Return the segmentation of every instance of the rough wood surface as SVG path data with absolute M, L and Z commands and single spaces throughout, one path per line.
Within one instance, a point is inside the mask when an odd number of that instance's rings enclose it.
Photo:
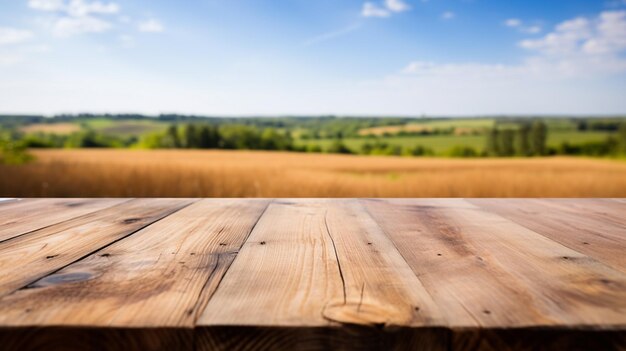
M 137 232 L 125 240 L 121 240 L 29 285 L 27 289 L 18 290 L 0 301 L 0 325 L 66 325 L 81 326 L 102 325 L 122 327 L 165 327 L 180 326 L 193 327 L 197 311 L 203 308 L 207 297 L 215 288 L 268 203 L 263 200 L 201 200 Z M 25 313 L 37 301 L 42 301 L 36 313 Z
M 121 199 L 26 199 L 1 202 L 0 215 L 0 242 L 22 235 L 29 232 L 89 213 L 94 212 L 129 200 Z
M 0 346 L 8 350 L 71 349 L 126 350 L 353 350 L 561 350 L 626 350 L 626 201 L 622 199 L 208 199 L 27 199 L 0 202 Z
M 127 202 L 34 231 L 0 243 L 0 297 L 20 288 L 25 288 L 31 283 L 117 240 L 123 238 L 189 204 L 188 200 L 154 199 L 140 199 Z
M 626 204 L 614 204 L 602 199 L 555 199 L 549 200 L 521 199 L 472 199 L 471 202 L 491 212 L 498 214 L 566 246 L 600 261 L 626 273 Z

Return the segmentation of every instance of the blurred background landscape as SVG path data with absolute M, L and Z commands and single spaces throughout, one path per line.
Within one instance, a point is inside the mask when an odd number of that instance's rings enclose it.
M 564 118 L 391 118 L 286 117 L 280 118 L 216 118 L 167 115 L 156 117 L 117 115 L 113 116 L 0 117 L 4 129 L 1 194 L 8 196 L 175 196 L 346 197 L 385 196 L 389 197 L 522 196 L 626 196 L 626 118 Z
M 164 1 L 23 0 L 0 4 L 0 197 L 121 197 L 126 196 L 223 197 L 626 197 L 626 1 L 536 1 L 442 0 L 316 1 L 283 0 L 274 2 L 194 0 L 177 5 Z

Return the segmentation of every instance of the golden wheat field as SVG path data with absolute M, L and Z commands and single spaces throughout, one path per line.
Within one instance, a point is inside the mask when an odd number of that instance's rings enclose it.
M 620 161 L 568 158 L 492 159 L 455 159 L 380 157 L 341 155 L 238 151 L 179 151 L 101 150 L 47 150 L 33 152 L 38 160 L 29 164 L 17 166 L 0 166 L 0 196 L 11 197 L 104 197 L 370 197 L 626 197 L 626 162 Z

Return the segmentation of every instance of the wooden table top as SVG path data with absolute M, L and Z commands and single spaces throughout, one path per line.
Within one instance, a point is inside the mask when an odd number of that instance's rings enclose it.
M 164 349 L 168 350 L 307 349 L 519 350 L 534 349 L 626 349 L 626 199 L 22 199 L 0 201 L 0 346 L 3 350 L 46 349 Z

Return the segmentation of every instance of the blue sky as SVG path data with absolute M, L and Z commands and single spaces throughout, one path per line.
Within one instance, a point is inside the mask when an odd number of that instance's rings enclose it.
M 0 2 L 0 113 L 65 113 L 94 112 L 183 113 L 213 115 L 299 115 L 322 114 L 357 115 L 465 115 L 492 114 L 603 114 L 626 113 L 626 0 L 589 1 L 571 0 L 506 0 L 316 0 L 192 0 L 184 1 L 144 0 L 7 0 Z

